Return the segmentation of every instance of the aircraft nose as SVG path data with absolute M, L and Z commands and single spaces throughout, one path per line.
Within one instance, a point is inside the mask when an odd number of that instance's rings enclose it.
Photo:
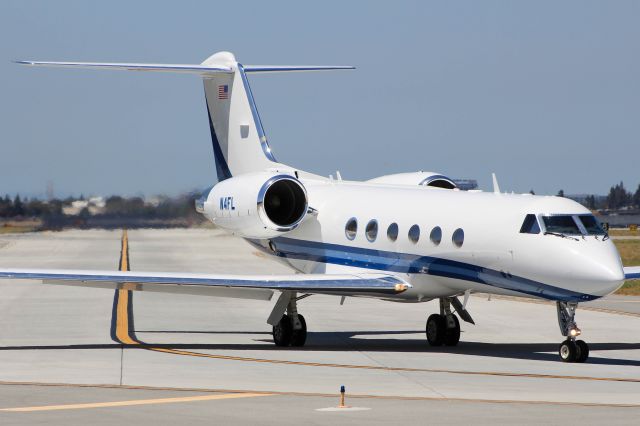
M 612 269 L 602 273 L 603 274 L 598 277 L 598 281 L 602 284 L 600 284 L 600 289 L 593 294 L 599 296 L 604 296 L 610 294 L 614 292 L 620 287 L 624 284 L 624 272 L 621 266 L 620 268 Z
M 584 278 L 590 282 L 591 289 L 589 293 L 596 296 L 604 296 L 616 291 L 624 282 L 624 270 L 618 253 L 612 242 L 605 250 L 597 250 L 585 272 L 590 276 Z

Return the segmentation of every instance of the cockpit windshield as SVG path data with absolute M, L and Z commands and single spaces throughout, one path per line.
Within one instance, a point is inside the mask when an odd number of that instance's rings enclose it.
M 586 214 L 587 215 L 579 215 L 578 218 L 580 220 L 588 235 L 606 235 L 606 231 L 605 231 L 600 223 L 595 216 Z
M 520 230 L 520 233 L 535 234 L 540 234 L 540 228 L 537 220 L 535 214 L 527 214 L 523 223 Z
M 608 238 L 608 234 L 599 221 L 593 214 L 557 214 L 543 215 L 527 214 L 521 227 L 520 234 L 538 234 L 543 230 L 545 235 L 554 235 L 559 237 L 577 240 L 576 236 L 597 236 L 604 236 L 604 240 Z
M 555 233 L 563 235 L 580 235 L 582 234 L 577 224 L 574 220 L 573 216 L 569 215 L 555 215 L 551 216 L 542 216 L 546 231 L 546 233 Z

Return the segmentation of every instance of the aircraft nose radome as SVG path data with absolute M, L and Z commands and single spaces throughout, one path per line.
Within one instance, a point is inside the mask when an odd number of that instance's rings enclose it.
M 616 251 L 615 256 L 606 256 L 594 261 L 590 270 L 591 276 L 590 278 L 593 283 L 592 289 L 589 293 L 596 296 L 605 296 L 617 290 L 624 282 L 624 271 L 619 257 Z

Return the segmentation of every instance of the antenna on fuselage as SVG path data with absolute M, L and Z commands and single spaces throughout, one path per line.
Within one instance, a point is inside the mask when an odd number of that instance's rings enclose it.
M 497 194 L 500 194 L 500 190 L 496 175 L 495 173 L 492 173 L 493 188 L 493 192 Z

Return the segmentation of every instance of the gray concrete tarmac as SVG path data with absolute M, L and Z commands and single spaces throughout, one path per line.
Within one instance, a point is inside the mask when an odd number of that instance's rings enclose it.
M 437 310 L 436 303 L 400 304 L 350 297 L 342 307 L 337 297 L 312 296 L 299 302 L 299 310 L 306 318 L 310 334 L 305 348 L 277 349 L 272 343 L 266 319 L 274 302 L 144 293 L 133 294 L 135 337 L 146 345 L 125 346 L 113 341 L 110 336 L 113 291 L 41 285 L 35 282 L 2 281 L 0 289 L 0 420 L 0 424 L 71 424 L 122 421 L 148 423 L 223 421 L 227 423 L 311 423 L 406 422 L 489 423 L 636 424 L 640 410 L 640 316 L 632 299 L 604 299 L 598 310 L 580 309 L 576 318 L 592 350 L 589 364 L 565 364 L 558 361 L 557 348 L 560 339 L 554 305 L 478 295 L 471 298 L 468 307 L 478 325 L 464 324 L 460 346 L 453 348 L 430 348 L 423 335 L 426 317 Z M 289 273 L 287 268 L 262 256 L 243 241 L 214 230 L 138 230 L 129 232 L 129 255 L 131 270 L 239 273 Z M 0 236 L 0 267 L 29 267 L 118 269 L 120 231 L 66 231 Z M 314 409 L 336 405 L 339 386 L 345 384 L 351 405 L 365 406 L 367 411 L 318 412 Z M 238 394 L 242 397 L 197 400 L 153 402 L 167 398 Z M 45 407 L 106 403 L 115 401 L 147 401 L 142 403 L 50 409 Z M 44 386 L 51 383 L 105 385 L 114 387 Z M 1 411 L 22 407 L 39 408 L 31 411 Z M 626 309 L 630 314 L 611 312 Z
M 275 394 L 243 398 L 214 399 L 231 395 L 229 393 L 164 390 L 152 390 L 27 386 L 0 386 L 0 398 L 4 405 L 24 407 L 25 402 L 43 404 L 37 407 L 25 407 L 29 410 L 44 407 L 42 411 L 0 412 L 0 420 L 3 425 L 61 424 L 68 425 L 111 425 L 242 424 L 277 425 L 288 424 L 313 425 L 342 425 L 365 424 L 381 425 L 398 424 L 492 424 L 527 425 L 554 424 L 570 425 L 589 424 L 632 424 L 640 413 L 639 408 L 598 407 L 567 405 L 548 407 L 518 403 L 496 403 L 443 400 L 380 398 L 347 398 L 349 406 L 367 410 L 342 410 L 326 411 L 322 409 L 337 406 L 339 400 L 334 397 L 310 395 L 285 395 Z M 154 401 L 147 404 L 116 406 L 90 406 L 96 401 L 105 404 L 138 401 Z M 185 402 L 167 403 L 162 401 L 176 398 L 185 399 Z M 210 396 L 213 399 L 196 401 L 188 399 Z M 87 405 L 87 408 L 71 407 L 70 403 Z
M 634 296 L 610 295 L 610 296 L 590 302 L 584 304 L 583 306 L 589 308 L 593 308 L 605 310 L 611 310 L 620 312 L 624 312 L 635 315 L 640 315 L 640 297 Z

